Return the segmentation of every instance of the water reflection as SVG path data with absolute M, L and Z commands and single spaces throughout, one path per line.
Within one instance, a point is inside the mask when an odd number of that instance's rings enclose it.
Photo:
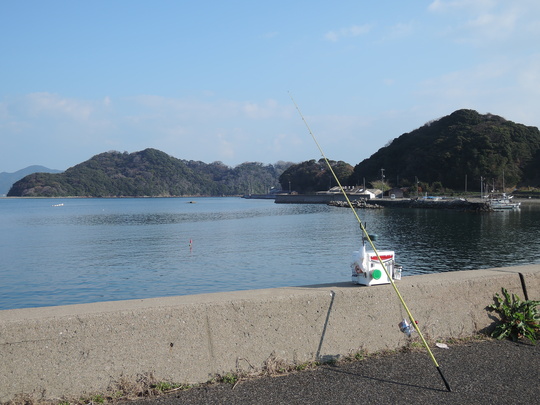
M 539 220 L 538 211 L 529 209 L 524 214 L 523 210 L 477 214 L 446 211 L 410 210 L 396 210 L 392 213 L 393 219 L 385 224 L 385 235 L 391 245 L 399 247 L 399 256 L 409 274 L 450 271 L 496 267 L 538 262 L 539 258 L 538 254 L 540 235 L 538 227 L 533 228 L 529 225 Z M 399 226 L 395 226 L 393 233 L 391 222 L 399 222 Z M 527 217 L 524 221 L 523 216 Z
M 349 209 L 314 205 L 283 205 L 265 201 L 224 198 L 208 198 L 189 204 L 183 199 L 66 200 L 63 207 L 51 207 L 57 200 L 0 200 L 0 244 L 2 256 L 0 276 L 0 309 L 176 295 L 323 283 L 350 280 L 350 255 L 361 243 L 361 229 Z M 395 250 L 398 262 L 404 267 L 404 275 L 540 263 L 540 206 L 523 206 L 520 211 L 483 214 L 417 209 L 391 209 L 358 211 L 369 232 L 378 234 L 377 248 Z

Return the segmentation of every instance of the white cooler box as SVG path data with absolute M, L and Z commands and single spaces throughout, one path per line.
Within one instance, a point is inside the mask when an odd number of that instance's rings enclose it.
M 367 285 L 368 286 L 382 284 L 389 284 L 390 281 L 383 267 L 374 251 L 366 251 L 364 244 L 361 250 L 353 252 L 351 265 L 352 271 L 352 282 L 355 284 Z M 401 275 L 402 267 L 396 264 L 394 251 L 377 251 L 390 276 L 395 280 L 401 280 Z

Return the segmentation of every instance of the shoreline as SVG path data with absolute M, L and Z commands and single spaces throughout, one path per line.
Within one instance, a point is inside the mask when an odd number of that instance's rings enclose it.
M 455 197 L 419 198 L 379 198 L 365 199 L 358 195 L 352 194 L 347 194 L 348 199 L 359 208 L 371 208 L 376 205 L 384 207 L 401 208 L 424 208 L 447 209 L 456 209 L 466 211 L 473 211 L 488 212 L 492 211 L 487 200 L 479 197 L 469 198 Z M 276 196 L 275 203 L 280 204 L 322 204 L 348 207 L 347 200 L 343 194 L 337 193 L 335 194 L 279 194 Z M 511 200 L 522 203 L 520 205 L 533 205 L 540 204 L 540 199 L 535 199 L 531 198 L 523 199 L 514 198 Z M 368 207 L 359 206 L 359 201 L 367 203 Z

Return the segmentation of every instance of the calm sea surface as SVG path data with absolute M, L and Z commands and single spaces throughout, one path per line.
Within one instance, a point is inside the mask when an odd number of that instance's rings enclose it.
M 76 199 L 5 199 L 0 199 L 0 309 L 20 308 L 179 295 L 312 284 L 350 280 L 350 256 L 362 243 L 359 226 L 350 209 L 315 205 L 276 204 L 270 200 L 248 200 L 237 198 Z M 398 262 L 404 267 L 404 275 L 540 263 L 540 205 L 524 205 L 519 211 L 477 214 L 443 210 L 393 209 L 358 211 L 369 232 L 378 234 L 377 248 L 395 250 Z

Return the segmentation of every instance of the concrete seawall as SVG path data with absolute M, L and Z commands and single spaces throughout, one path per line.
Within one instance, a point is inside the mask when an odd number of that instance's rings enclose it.
M 461 199 L 439 199 L 441 200 L 431 199 L 399 198 L 395 199 L 387 198 L 375 198 L 367 201 L 368 204 L 391 208 L 411 208 L 434 209 L 451 209 L 465 211 L 492 211 L 488 203 L 480 199 L 463 200 Z M 346 197 L 342 194 L 278 194 L 275 198 L 275 203 L 282 204 L 317 204 L 346 203 Z M 353 194 L 348 194 L 348 197 L 352 203 L 358 200 L 363 200 L 361 196 Z M 348 204 L 342 205 L 348 207 Z
M 274 356 L 291 363 L 330 359 L 364 350 L 371 352 L 402 347 L 408 340 L 396 326 L 406 315 L 390 285 L 363 287 L 344 282 L 333 284 L 102 303 L 0 311 L 0 402 L 5 402 L 20 394 L 29 394 L 38 399 L 73 397 L 105 392 L 109 386 L 123 377 L 135 379 L 138 374 L 152 373 L 157 380 L 181 383 L 205 382 L 217 374 L 262 367 L 265 361 Z M 530 299 L 540 299 L 540 264 L 515 267 L 409 276 L 396 284 L 426 337 L 430 339 L 470 336 L 493 325 L 493 316 L 484 309 L 493 302 L 493 295 L 504 287 L 524 299 L 524 287 Z

